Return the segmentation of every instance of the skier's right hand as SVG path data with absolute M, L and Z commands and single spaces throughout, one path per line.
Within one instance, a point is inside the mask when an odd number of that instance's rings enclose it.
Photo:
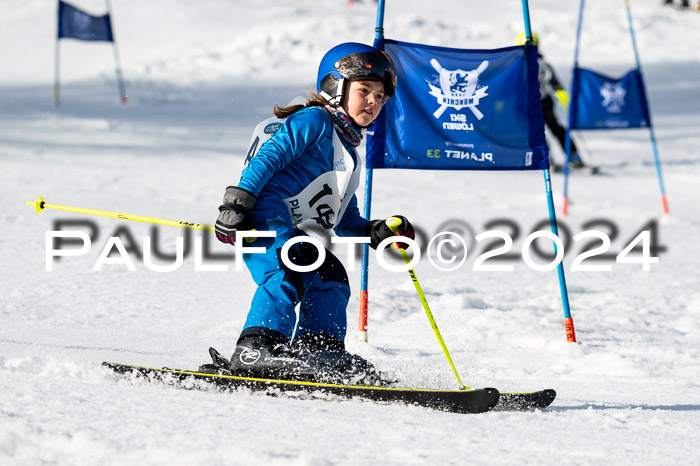
M 567 91 L 563 89 L 559 89 L 555 91 L 555 94 L 560 104 L 564 110 L 568 110 L 569 103 L 570 99 L 569 95 Z
M 254 195 L 247 191 L 238 187 L 228 186 L 223 199 L 223 203 L 219 208 L 219 214 L 215 224 L 215 230 L 217 238 L 224 243 L 235 245 L 236 230 L 245 231 L 252 230 L 253 226 L 248 217 L 248 211 L 254 206 L 257 199 Z

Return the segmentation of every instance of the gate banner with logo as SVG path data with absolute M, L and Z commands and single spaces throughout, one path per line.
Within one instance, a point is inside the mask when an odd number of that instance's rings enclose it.
M 644 128 L 649 126 L 650 118 L 642 76 L 638 70 L 632 70 L 620 78 L 612 78 L 587 69 L 575 68 L 572 83 L 572 93 L 573 97 L 572 106 L 571 129 L 609 129 Z
M 397 69 L 398 84 L 395 96 L 388 100 L 367 142 L 367 167 L 454 170 L 535 170 L 549 167 L 539 89 L 536 46 L 517 46 L 491 50 L 465 50 L 385 40 L 374 44 L 389 54 Z

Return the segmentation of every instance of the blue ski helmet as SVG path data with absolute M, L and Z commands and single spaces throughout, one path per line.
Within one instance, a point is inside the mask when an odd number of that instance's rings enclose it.
M 390 58 L 385 52 L 364 44 L 350 42 L 335 46 L 325 54 L 319 66 L 317 78 L 317 90 L 331 105 L 336 107 L 341 104 L 346 80 L 350 81 L 365 80 L 383 82 L 385 94 L 390 98 L 394 95 L 397 81 L 395 68 Z

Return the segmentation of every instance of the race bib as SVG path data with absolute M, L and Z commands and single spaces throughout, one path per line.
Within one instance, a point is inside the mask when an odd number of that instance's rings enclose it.
M 333 132 L 333 144 L 334 154 L 332 170 L 324 173 L 311 182 L 306 188 L 297 195 L 283 200 L 287 205 L 292 222 L 295 227 L 310 233 L 319 231 L 327 233 L 335 227 L 342 216 L 352 195 L 359 185 L 359 178 L 361 162 L 359 158 L 356 165 L 352 157 L 342 144 L 337 134 Z

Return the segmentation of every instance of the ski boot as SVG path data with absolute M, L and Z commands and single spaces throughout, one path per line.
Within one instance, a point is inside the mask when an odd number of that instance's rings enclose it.
M 583 161 L 577 153 L 573 153 L 571 157 L 570 163 L 570 167 L 582 173 L 593 174 L 591 175 L 599 173 L 599 168 L 596 166 L 591 166 L 583 162 Z
M 343 341 L 333 336 L 315 333 L 317 334 L 305 334 L 295 338 L 292 345 L 299 358 L 304 360 L 316 371 L 316 382 L 350 385 L 381 385 L 381 376 L 374 366 L 362 357 L 347 352 Z
M 272 379 L 314 381 L 316 371 L 312 365 L 299 356 L 298 352 L 287 342 L 283 340 L 261 335 L 248 335 L 239 340 L 230 361 L 229 370 L 232 375 L 257 378 Z
M 571 155 L 569 164 L 571 168 L 577 169 L 585 167 L 585 165 L 583 161 L 577 153 L 572 153 Z

